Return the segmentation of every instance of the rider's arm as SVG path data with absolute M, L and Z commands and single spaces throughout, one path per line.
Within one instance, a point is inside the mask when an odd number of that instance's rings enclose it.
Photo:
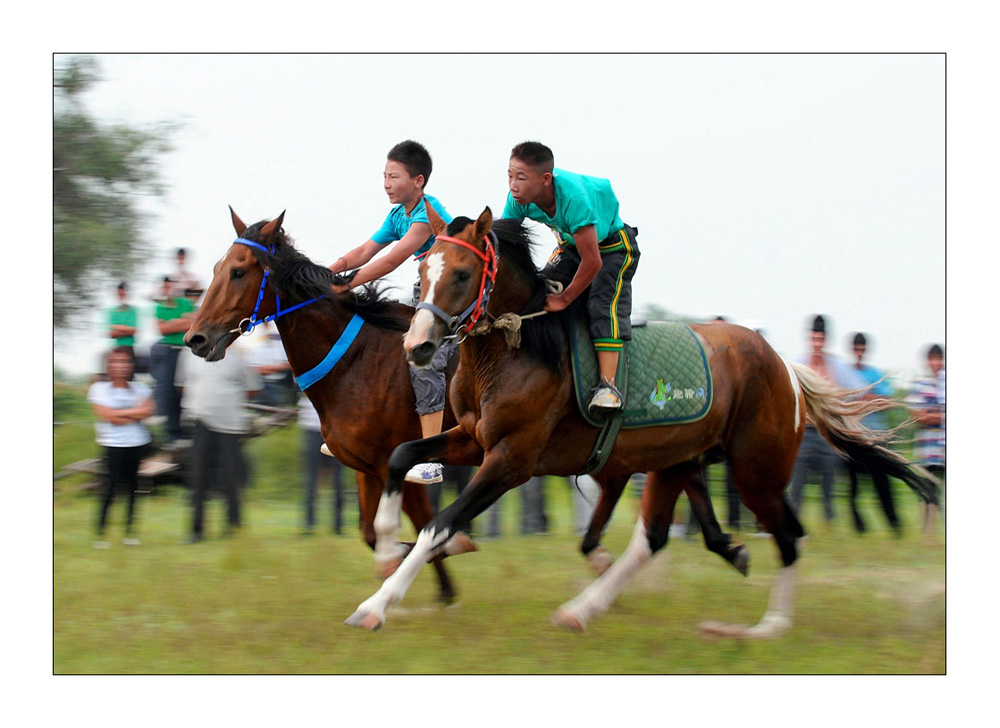
M 403 237 L 391 246 L 390 250 L 359 270 L 351 282 L 351 287 L 355 287 L 386 276 L 397 268 L 415 253 L 432 235 L 430 224 L 423 222 L 414 222 L 409 228 Z
M 369 239 L 364 243 L 358 246 L 336 260 L 333 264 L 327 267 L 335 274 L 343 273 L 348 270 L 359 268 L 367 263 L 384 247 L 373 240 Z
M 549 295 L 546 300 L 545 311 L 558 311 L 564 309 L 584 291 L 592 282 L 600 271 L 602 264 L 595 227 L 591 224 L 578 229 L 574 234 L 575 243 L 581 259 L 580 264 L 572 280 L 562 293 Z

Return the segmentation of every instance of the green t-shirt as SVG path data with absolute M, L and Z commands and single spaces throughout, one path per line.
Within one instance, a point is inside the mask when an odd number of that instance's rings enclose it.
M 172 298 L 173 305 L 169 305 L 164 303 L 158 303 L 155 312 L 155 316 L 158 321 L 167 321 L 177 319 L 194 310 L 193 304 L 187 298 Z M 161 338 L 160 342 L 166 344 L 177 346 L 183 346 L 184 331 L 166 335 Z
M 603 241 L 623 228 L 623 223 L 619 215 L 619 204 L 609 180 L 582 175 L 556 168 L 552 173 L 556 204 L 555 214 L 551 217 L 535 204 L 522 205 L 515 202 L 509 192 L 502 216 L 503 218 L 530 219 L 542 223 L 555 230 L 565 245 L 576 245 L 572 234 L 586 225 L 594 225 L 598 242 Z
M 107 318 L 109 328 L 115 325 L 122 325 L 134 328 L 138 327 L 138 322 L 137 308 L 127 305 L 123 307 L 117 306 L 109 308 Z M 113 339 L 116 346 L 122 345 L 134 346 L 135 341 L 134 336 L 126 336 Z

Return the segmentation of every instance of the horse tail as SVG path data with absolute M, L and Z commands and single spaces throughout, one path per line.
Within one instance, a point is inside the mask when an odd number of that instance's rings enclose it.
M 800 385 L 809 419 L 834 450 L 872 472 L 881 472 L 902 480 L 926 502 L 937 505 L 936 487 L 941 484 L 932 474 L 886 446 L 895 439 L 898 431 L 910 423 L 905 423 L 888 431 L 871 430 L 862 424 L 862 419 L 868 415 L 898 407 L 897 403 L 885 397 L 858 399 L 857 395 L 868 392 L 869 388 L 850 390 L 835 386 L 804 365 L 788 362 Z

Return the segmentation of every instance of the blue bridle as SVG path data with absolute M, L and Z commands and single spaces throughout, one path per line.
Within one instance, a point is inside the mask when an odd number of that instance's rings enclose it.
M 364 324 L 364 319 L 356 312 L 343 332 L 324 359 L 314 368 L 295 378 L 297 383 L 302 391 L 321 379 L 333 369 L 351 345 Z M 250 317 L 243 319 L 231 333 L 238 332 L 242 335 L 249 335 L 256 326 L 279 318 L 303 307 L 327 297 L 326 295 L 316 297 L 286 309 L 281 308 L 280 295 L 275 291 L 276 313 L 261 319 L 257 318 L 270 273 L 270 266 L 265 264 L 263 278 L 254 309 Z M 273 255 L 275 249 L 244 238 L 237 238 L 233 243 L 245 245 L 262 252 L 267 256 Z M 246 330 L 242 329 L 244 323 L 248 324 Z
M 257 318 L 270 273 L 270 265 L 265 265 L 262 281 L 253 312 L 249 318 L 244 318 L 232 332 L 238 332 L 242 335 L 249 335 L 255 327 L 268 322 L 273 321 L 296 310 L 327 297 L 319 296 L 286 309 L 281 309 L 281 302 L 279 294 L 275 290 L 275 299 L 276 313 L 261 319 Z M 274 254 L 274 246 L 268 247 L 256 242 L 241 238 L 237 238 L 233 244 L 241 244 L 262 251 L 267 257 Z M 246 330 L 242 328 L 244 323 L 248 324 Z

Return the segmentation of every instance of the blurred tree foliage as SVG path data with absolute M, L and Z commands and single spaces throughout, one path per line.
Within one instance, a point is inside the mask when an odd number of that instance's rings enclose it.
M 167 140 L 173 127 L 163 124 L 147 131 L 119 124 L 105 125 L 91 118 L 82 105 L 82 95 L 100 80 L 96 59 L 81 55 L 68 60 L 54 72 L 53 159 L 53 220 L 54 238 L 53 257 L 54 279 L 53 322 L 56 327 L 66 326 L 73 314 L 92 310 L 98 285 L 109 276 L 128 279 L 150 248 L 142 235 L 142 215 L 137 204 L 142 196 L 159 196 L 164 190 L 158 176 L 157 159 L 171 149 Z

